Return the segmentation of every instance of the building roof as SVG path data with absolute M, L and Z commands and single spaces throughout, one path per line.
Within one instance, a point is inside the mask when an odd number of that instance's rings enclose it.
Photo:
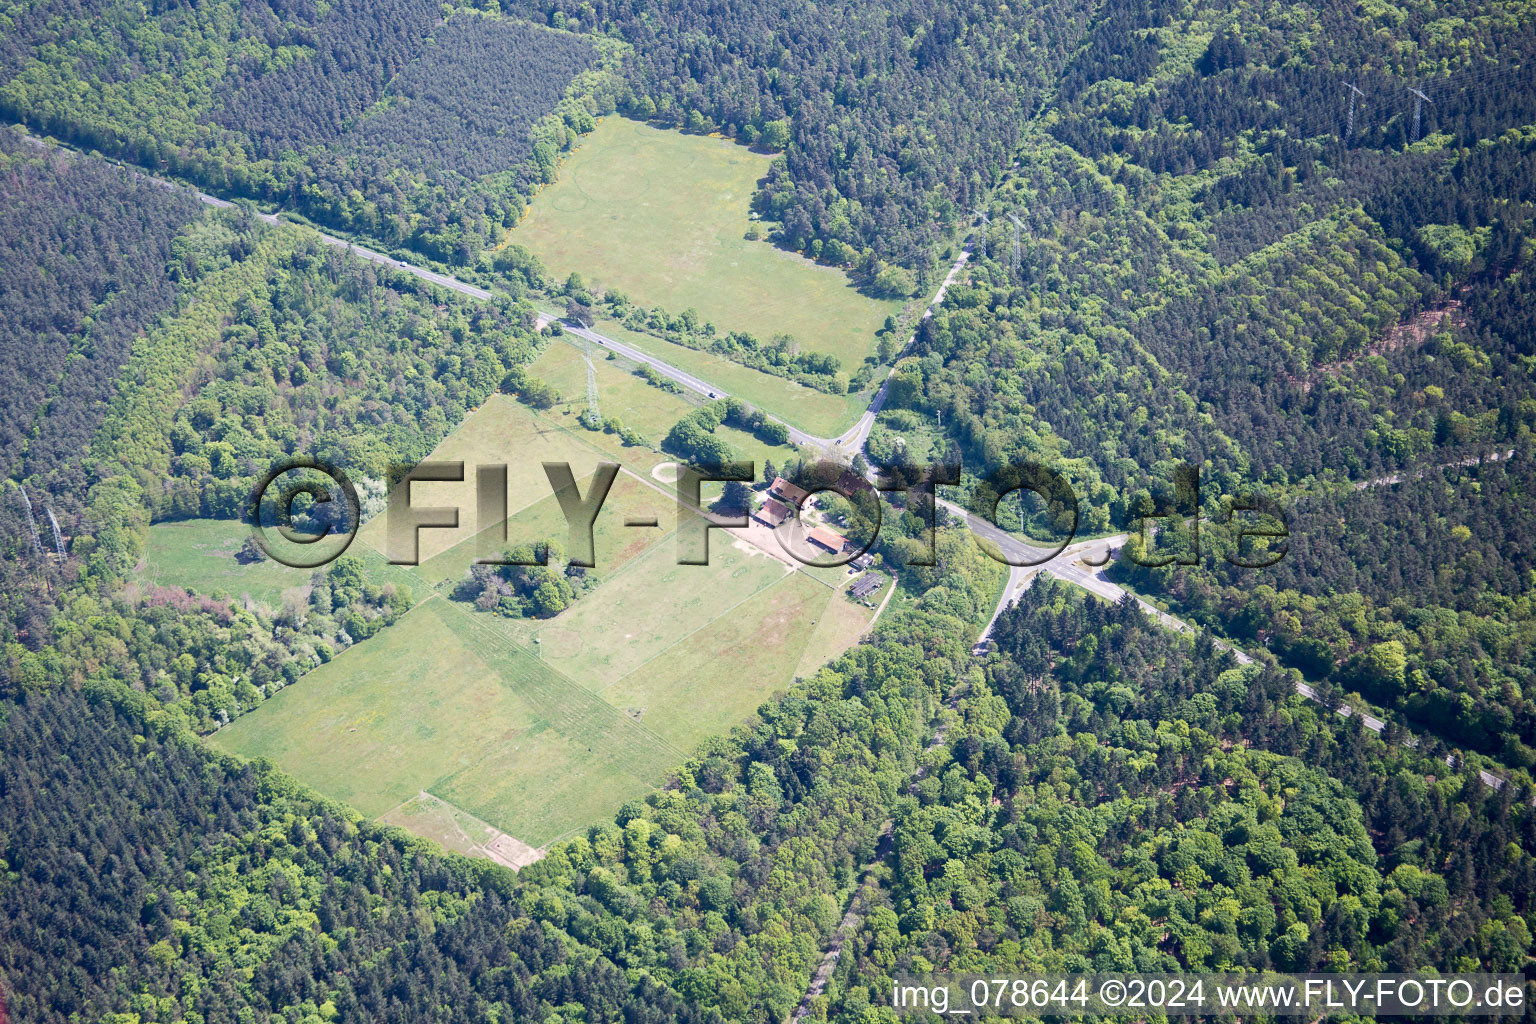
M 763 504 L 754 514 L 775 528 L 791 516 L 791 510 L 771 496 L 765 500 Z
M 781 477 L 777 477 L 770 486 L 769 493 L 779 498 L 796 505 L 803 503 L 809 492 L 795 484 L 788 481 Z
M 883 586 L 884 578 L 878 574 L 868 574 L 855 581 L 850 587 L 850 593 L 855 597 L 862 597 L 879 589 Z
M 840 476 L 836 485 L 836 490 L 845 496 L 863 493 L 874 493 L 875 489 L 870 482 L 850 469 L 846 469 Z
M 809 531 L 807 539 L 814 543 L 819 545 L 834 553 L 840 553 L 847 543 L 846 538 L 834 531 L 823 527 L 816 527 Z

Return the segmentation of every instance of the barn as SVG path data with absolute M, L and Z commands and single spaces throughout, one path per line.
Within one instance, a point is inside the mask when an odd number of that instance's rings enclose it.
M 791 510 L 774 498 L 768 497 L 752 515 L 756 520 L 770 528 L 776 528 L 792 516 Z
M 846 538 L 834 531 L 823 527 L 816 527 L 809 531 L 807 538 L 810 542 L 834 554 L 840 554 L 847 544 Z

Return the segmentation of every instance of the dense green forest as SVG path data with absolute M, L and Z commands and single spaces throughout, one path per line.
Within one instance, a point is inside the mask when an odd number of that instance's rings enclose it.
M 238 519 L 254 486 L 276 460 L 295 453 L 314 454 L 344 469 L 358 484 L 366 513 L 382 503 L 389 466 L 418 460 L 538 350 L 531 307 L 457 302 L 412 278 L 357 261 L 292 229 L 272 229 L 239 210 L 158 225 L 163 256 L 156 284 L 132 291 L 133 279 L 106 278 L 96 328 L 119 323 L 105 313 L 119 295 L 147 303 L 162 289 L 169 307 L 109 348 L 109 336 L 94 341 L 98 364 L 79 358 L 69 363 L 80 385 L 53 398 L 39 436 L 71 444 L 69 458 L 46 471 L 18 461 L 15 477 L 38 497 L 50 493 L 72 558 L 54 561 L 52 538 L 33 546 L 30 529 L 48 531 L 41 502 L 28 521 L 26 506 L 7 493 L 3 506 L 7 616 L 1 628 L 5 690 L 12 693 L 106 672 L 154 695 L 197 732 L 208 732 L 258 703 L 343 648 L 374 634 L 411 606 L 410 581 L 365 582 L 353 558 L 319 573 L 306 601 L 271 612 L 170 588 L 122 587 L 147 546 L 145 530 L 151 521 L 204 517 Z M 93 194 L 72 192 L 77 173 L 98 174 L 101 185 L 137 191 L 110 197 L 101 231 L 125 208 L 154 212 L 162 198 L 177 195 L 157 185 L 134 182 L 89 161 L 45 160 L 19 142 L 16 170 L 42 178 L 33 201 L 54 203 L 59 224 L 79 225 L 75 247 L 90 252 Z M 48 273 L 53 252 L 17 247 L 8 310 L 32 309 L 27 282 Z M 6 350 L 27 357 L 19 341 Z
M 1223 500 L 1259 490 L 1294 506 L 1292 557 L 1263 577 L 1207 553 L 1205 570 L 1119 568 L 1123 579 L 1249 646 L 1269 646 L 1284 662 L 1430 730 L 1454 749 L 1478 752 L 1516 770 L 1533 764 L 1525 594 L 1532 582 L 1517 533 L 1536 407 L 1531 398 L 1536 165 L 1527 70 L 1536 50 L 1529 22 L 1481 5 L 1399 5 L 1361 13 L 1320 6 L 1313 24 L 1257 10 L 1110 4 L 1095 18 L 1014 170 L 991 195 L 968 280 L 955 288 L 897 369 L 890 411 L 871 437 L 870 457 L 887 460 L 896 425 L 934 441 L 903 456 L 965 462 L 970 485 L 992 466 L 1033 459 L 1064 471 L 1079 497 L 1080 530 L 1134 528 L 1142 515 L 1173 509 L 1176 465 L 1198 463 L 1207 514 L 1223 519 Z M 1430 497 L 1416 473 L 1514 450 L 1518 462 Z M 1411 86 L 1426 91 L 1417 128 Z
M 86 486 L 78 453 L 95 432 L 136 333 L 174 305 L 181 273 L 166 274 L 166 265 L 178 260 L 185 271 L 191 254 L 206 244 L 193 222 L 200 206 L 186 193 L 156 187 L 100 163 L 32 146 L 20 133 L 0 128 L 0 358 L 6 386 L 0 399 L 0 473 L 29 477 L 58 501 L 78 504 Z
M 1431 464 L 1402 474 L 1401 482 L 1299 497 L 1291 512 L 1286 555 L 1259 582 L 1205 550 L 1199 566 L 1141 568 L 1126 564 L 1119 573 L 1136 587 L 1167 596 L 1182 613 L 1250 645 L 1261 644 L 1309 677 L 1403 713 L 1416 729 L 1427 729 L 1455 749 L 1485 753 L 1514 768 L 1536 768 L 1536 666 L 1533 662 L 1532 551 L 1533 448 L 1526 443 L 1503 460 L 1445 468 Z
M 924 757 L 926 776 L 898 801 L 885 873 L 834 979 L 830 1020 L 871 1020 L 867 1006 L 889 1004 L 891 972 L 1151 971 L 1247 968 L 1304 971 L 1401 971 L 1457 965 L 1519 971 L 1530 953 L 1533 880 L 1531 790 L 1495 792 L 1470 779 L 1440 777 L 1427 752 L 1389 746 L 1357 724 L 1299 700 L 1283 671 L 1239 668 L 1208 640 L 1176 636 L 1152 623 L 1131 604 L 1109 607 L 1049 581 L 1032 587 L 1002 622 L 999 651 L 966 695 L 944 746 Z
M 525 1019 L 713 1020 L 646 978 L 630 980 L 603 954 L 529 916 L 507 875 L 358 819 L 354 813 L 318 802 L 267 770 L 212 759 L 204 747 L 146 723 L 143 706 L 117 693 L 35 696 L 9 709 L 3 727 L 7 765 L 0 800 L 5 826 L 0 904 L 5 908 L 1 952 L 10 1019 L 201 1022 L 368 1020 L 388 1021 Z
M 804 1004 L 813 1020 L 886 1023 L 892 972 L 1095 970 L 1529 971 L 1536 920 L 1536 521 L 1536 243 L 1536 19 L 1526 3 L 1213 4 L 725 4 L 550 0 L 476 4 L 0 2 L 0 114 L 77 146 L 485 273 L 509 293 L 480 302 L 236 208 L 205 210 L 185 191 L 0 127 L 0 476 L 0 1019 L 121 1024 L 323 1024 L 326 1020 L 779 1023 Z M 979 646 L 1005 574 L 930 497 L 891 499 L 873 552 L 897 575 L 873 632 L 677 763 L 663 784 L 518 872 L 452 854 L 312 794 L 270 764 L 237 762 L 199 738 L 392 625 L 417 599 L 406 575 L 344 556 L 276 609 L 140 580 L 152 522 L 233 517 L 274 459 L 310 453 L 345 467 L 374 512 L 394 463 L 420 459 L 496 390 L 548 410 L 555 390 L 526 368 L 546 345 L 526 293 L 538 290 L 828 392 L 866 383 L 827 358 L 586 290 L 576 274 L 559 287 L 516 245 L 489 251 L 593 118 L 614 110 L 780 152 L 755 203 L 786 245 L 856 271 L 875 289 L 910 294 L 970 226 L 973 259 L 906 353 L 889 323 L 880 358 L 901 358 L 864 456 L 900 472 L 940 460 L 966 467 L 955 499 L 983 499 L 982 473 L 1024 459 L 1060 468 L 1077 492 L 1080 533 L 1132 530 L 1157 513 L 1199 512 L 1200 558 L 1152 569 L 1123 558 L 1108 575 L 1202 628 L 1187 636 L 1041 574 Z M 658 443 L 671 457 L 708 463 L 732 458 L 721 425 L 757 433 L 784 475 L 811 485 L 828 475 L 761 411 L 733 398 L 695 404 Z M 595 583 L 553 552 L 550 568 L 482 566 L 445 595 L 506 615 L 549 617 Z M 1235 498 L 1271 499 L 1289 524 L 1284 558 L 1262 571 L 1233 566 L 1223 525 Z M 1200 466 L 1200 505 L 1178 508 L 1179 464 Z M 872 498 L 840 504 L 852 537 L 873 528 Z M 805 998 L 830 949 L 842 950 L 824 994 Z M 1154 543 L 1188 552 L 1188 524 Z M 1388 719 L 1374 733 L 1342 701 Z
M 972 4 L 963 10 L 927 3 L 880 5 L 854 3 L 712 4 L 690 0 L 659 8 L 632 0 L 581 2 L 526 0 L 506 7 L 572 30 L 618 34 L 635 49 L 624 70 L 630 88 L 621 110 L 692 131 L 715 131 L 782 153 L 755 201 L 761 213 L 779 223 L 780 242 L 838 265 L 859 267 L 877 289 L 903 295 L 927 281 L 932 262 L 1008 164 L 1028 118 L 1044 104 L 1052 79 L 1079 42 L 1090 11 L 1085 3 Z M 889 263 L 902 272 L 882 274 Z
M 1020 166 L 991 196 L 984 247 L 968 282 L 923 329 L 900 378 L 902 403 L 938 417 L 968 463 L 984 467 L 1028 457 L 1068 467 L 1080 494 L 1124 523 L 1142 488 L 1168 487 L 1174 461 L 1202 462 L 1207 483 L 1230 492 L 1240 479 L 1286 485 L 1321 475 L 1378 476 L 1445 444 L 1511 441 L 1532 427 L 1525 304 L 1535 168 L 1521 62 L 1536 54 L 1528 28 L 1475 5 L 1432 12 L 1465 20 L 1451 39 L 1426 5 L 1364 18 L 1320 10 L 1321 26 L 1296 25 L 1256 9 L 1222 19 L 1215 10 L 1110 4 L 1065 72 L 1055 104 L 1022 144 Z M 1347 140 L 1347 76 L 1373 68 Z M 1412 83 L 1429 90 L 1419 144 L 1411 146 Z M 1017 251 L 1008 213 L 1022 219 Z M 1371 27 L 1391 22 L 1390 38 Z
M 222 194 L 281 204 L 325 224 L 421 251 L 462 267 L 516 220 L 539 183 L 552 180 L 556 155 L 616 104 L 615 47 L 471 10 L 452 12 L 423 0 L 391 0 L 387 3 L 275 4 L 229 0 L 212 5 L 56 4 L 19 0 L 0 9 L 0 112 L 39 131 L 159 171 L 181 175 Z
M 232 295 L 229 321 L 219 326 L 207 378 L 175 413 L 164 436 L 147 430 L 125 409 L 106 424 L 114 439 L 132 437 L 143 447 L 122 463 L 144 486 L 155 518 L 236 517 L 254 483 L 279 457 L 297 452 L 310 453 L 344 468 L 353 477 L 382 483 L 390 465 L 421 460 L 450 429 L 500 387 L 509 370 L 530 360 L 539 350 L 531 306 L 471 304 L 447 299 L 416 278 L 345 257 L 341 251 L 310 239 L 296 240 L 260 270 L 264 275 Z M 232 235 L 259 229 L 253 221 L 237 221 L 225 230 Z

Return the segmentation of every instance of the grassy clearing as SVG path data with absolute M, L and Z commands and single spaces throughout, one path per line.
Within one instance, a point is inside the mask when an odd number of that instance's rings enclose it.
M 600 585 L 552 620 L 509 619 L 439 596 L 428 598 L 388 630 L 348 650 L 216 734 L 211 742 L 238 755 L 267 757 L 303 781 L 372 815 L 474 854 L 486 825 L 538 847 L 614 813 L 623 802 L 650 790 L 703 739 L 749 717 L 758 704 L 789 685 L 807 658 L 820 664 L 859 633 L 840 594 L 729 533 L 712 533 L 709 567 L 677 566 L 675 500 L 649 485 L 650 469 L 644 463 L 618 477 L 595 527 Z M 434 460 L 507 461 L 514 494 L 536 496 L 511 515 L 509 541 L 565 535 L 565 524 L 539 464 L 544 457 L 569 460 L 585 493 L 600 454 L 582 439 L 507 399 L 493 398 L 434 452 Z M 461 574 L 474 556 L 471 525 L 456 531 L 429 531 L 447 536 L 427 562 L 411 569 L 385 565 L 376 550 L 357 543 L 373 571 L 412 581 L 418 596 Z M 462 522 L 474 510 L 473 483 L 418 486 L 418 501 L 460 505 Z M 659 527 L 625 527 L 629 516 L 655 516 Z M 458 494 L 428 489 L 461 487 Z
M 497 736 L 527 733 L 540 725 L 528 703 L 498 679 L 477 648 L 442 616 L 440 599 L 427 602 L 372 639 L 349 649 L 212 736 L 218 747 L 249 757 L 264 756 L 322 792 L 345 801 L 369 816 L 380 816 L 483 755 Z
M 874 349 L 875 331 L 900 303 L 877 301 L 857 293 L 842 272 L 747 238 L 750 197 L 768 168 L 769 158 L 726 141 L 666 131 L 618 117 L 605 118 L 561 168 L 559 180 L 541 192 L 511 238 L 540 257 L 554 276 L 580 271 L 591 285 L 616 288 L 645 305 L 658 304 L 674 313 L 691 307 L 722 329 L 748 331 L 764 341 L 779 333 L 790 334 L 804 349 L 838 356 L 849 373 Z
M 831 591 L 798 572 L 780 578 L 730 614 L 721 615 L 603 690 L 604 699 L 634 716 L 679 747 L 691 748 L 707 736 L 722 732 L 742 721 L 773 694 L 788 687 L 830 601 L 839 599 Z
M 655 450 L 675 423 L 698 406 L 692 399 L 650 385 L 632 372 L 631 364 L 622 359 L 608 360 L 603 352 L 595 353 L 593 360 L 602 416 L 619 418 L 623 424 L 638 431 L 652 447 L 625 447 L 617 435 L 587 430 L 578 420 L 586 406 L 586 364 L 580 351 L 581 339 L 571 338 L 554 342 L 529 369 L 559 390 L 564 400 L 540 416 L 637 472 L 671 458 Z M 761 462 L 765 456 L 781 458 L 793 450 L 787 446 L 770 447 L 748 433 L 722 424 L 715 433 L 732 447 L 736 457 Z
M 602 320 L 595 327 L 600 333 L 632 345 L 723 390 L 812 434 L 823 437 L 835 437 L 854 424 L 869 404 L 873 388 L 847 395 L 832 395 L 806 387 L 792 380 L 759 371 L 717 355 L 689 348 L 629 329 L 614 321 Z
M 585 685 L 599 691 L 662 653 L 682 639 L 727 613 L 790 572 L 787 566 L 755 549 L 743 550 L 718 533 L 711 538 L 709 567 L 676 565 L 677 549 L 675 541 L 656 544 L 622 571 L 610 575 L 601 588 L 551 620 L 501 620 L 511 638 L 531 648 L 536 647 L 542 660 Z M 742 607 L 740 614 L 751 615 L 753 610 Z
M 468 856 L 480 855 L 484 845 L 495 835 L 494 827 L 457 808 L 429 794 L 419 794 L 379 818 L 384 823 L 399 826 L 417 835 L 432 839 L 448 850 Z
M 218 592 L 240 600 L 248 598 L 276 611 L 288 600 L 303 602 L 308 598 L 310 578 L 316 570 L 289 567 L 270 560 L 241 565 L 233 557 L 250 533 L 248 525 L 236 520 L 201 519 L 160 523 L 151 525 L 145 562 L 137 577 L 140 583 L 176 587 L 211 596 Z M 388 565 L 382 555 L 356 540 L 347 549 L 347 554 L 361 559 L 366 575 L 375 582 L 404 584 L 412 588 L 413 601 L 424 597 L 420 579 L 399 567 Z M 268 542 L 284 545 L 275 531 L 269 531 Z
M 873 596 L 874 609 L 850 599 L 845 590 L 832 594 L 817 619 L 815 630 L 806 642 L 802 656 L 794 672 L 796 676 L 807 677 L 857 642 L 860 637 L 869 627 L 881 602 L 888 593 L 889 584 Z
M 683 760 L 686 754 L 582 686 L 549 668 L 494 628 L 493 617 L 435 601 L 436 611 L 472 643 L 502 681 L 533 709 L 538 721 L 534 728 L 522 732 L 508 730 L 478 758 L 436 782 L 430 791 L 537 847 L 614 811 L 625 801 L 661 784 L 668 769 Z
M 460 525 L 455 529 L 426 529 L 419 533 L 420 558 L 423 562 L 474 536 L 478 531 L 474 472 L 479 465 L 506 464 L 510 513 L 551 494 L 542 463 L 546 461 L 568 462 L 576 479 L 586 479 L 606 456 L 557 425 L 537 418 L 533 412 L 510 398 L 499 394 L 493 395 L 434 450 L 429 461 L 462 461 L 465 465 L 463 482 L 414 482 L 411 492 L 412 507 L 458 507 Z M 386 537 L 388 515 L 382 515 L 364 525 L 358 541 L 382 553 L 389 553 Z
M 659 784 L 667 767 L 681 760 L 680 753 L 618 711 L 485 629 L 472 613 L 432 599 L 369 642 L 353 647 L 212 737 L 218 747 L 248 757 L 267 757 L 303 781 L 373 817 L 386 816 L 424 790 L 536 847 L 615 810 L 624 801 Z
M 673 425 L 697 406 L 684 397 L 667 392 L 648 384 L 619 362 L 606 360 L 606 352 L 598 350 L 592 356 L 602 416 L 619 418 L 624 425 L 637 431 L 652 444 L 659 444 Z M 585 430 L 576 421 L 586 407 L 586 363 L 583 355 L 584 341 L 571 335 L 550 341 L 547 350 L 529 367 L 531 373 L 543 379 L 560 392 L 563 400 L 545 414 L 566 426 L 590 435 L 596 444 L 600 438 L 612 437 Z M 628 459 L 641 460 L 653 453 L 643 448 L 621 449 Z
M 250 533 L 249 526 L 234 520 L 197 519 L 156 524 L 150 528 L 144 567 L 138 578 L 148 584 L 183 588 L 203 594 L 222 592 L 236 598 L 248 598 L 275 608 L 280 607 L 285 597 L 300 599 L 305 596 L 312 570 L 291 568 L 269 560 L 247 564 L 238 563 L 235 556 Z
M 593 526 L 595 571 L 601 578 L 616 572 L 676 527 L 677 502 L 622 471 L 615 480 Z M 509 516 L 506 543 L 514 545 L 553 539 L 569 547 L 569 528 L 557 500 L 546 485 L 546 496 Z M 411 570 L 428 586 L 463 577 L 479 555 L 474 537 L 466 540 Z M 658 528 L 626 527 L 625 521 L 630 518 L 656 518 Z M 589 476 L 576 482 L 583 496 L 589 494 L 593 478 Z

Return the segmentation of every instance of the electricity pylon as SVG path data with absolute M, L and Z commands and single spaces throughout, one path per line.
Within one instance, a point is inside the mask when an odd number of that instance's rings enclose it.
M 1418 88 L 1410 87 L 1409 91 L 1416 96 L 1410 145 L 1418 141 L 1420 129 L 1422 105 L 1426 102 L 1434 102 Z
M 1010 271 L 1018 271 L 1021 267 L 1021 230 L 1023 226 L 1022 220 L 1010 211 L 1007 215 L 1013 224 L 1012 241 L 1012 246 L 1010 258 Z
M 595 375 L 595 368 L 592 360 L 590 344 L 583 347 L 583 355 L 586 363 L 587 379 L 587 398 L 591 421 L 597 423 L 601 423 L 598 395 L 598 390 Z
M 1346 142 L 1352 141 L 1354 136 L 1354 119 L 1356 98 L 1364 94 L 1352 83 L 1345 83 L 1346 87 L 1350 92 L 1347 120 Z

